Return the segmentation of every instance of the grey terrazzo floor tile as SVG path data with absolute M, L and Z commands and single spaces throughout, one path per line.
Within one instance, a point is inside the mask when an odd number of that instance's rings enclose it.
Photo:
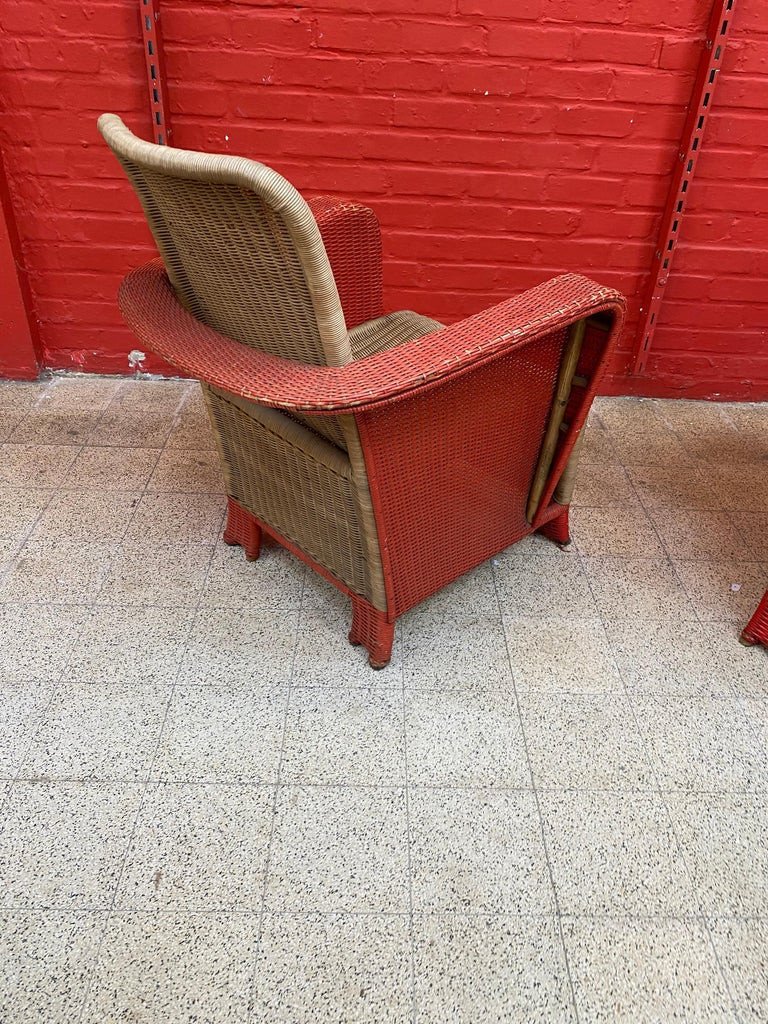
M 696 616 L 690 601 L 678 579 L 672 564 L 667 559 L 629 559 L 613 557 L 586 557 L 584 564 L 595 599 L 603 617 L 667 620 L 671 617 L 677 620 L 694 620 Z
M 11 683 L 4 679 L 0 683 L 0 778 L 7 779 L 15 777 L 34 733 L 40 723 L 40 718 L 51 699 L 54 683 L 30 680 Z
M 280 686 L 257 686 L 246 684 L 215 684 L 203 687 L 177 686 L 170 701 L 152 771 L 153 777 L 174 782 L 276 783 L 286 714 L 287 690 Z
M 413 905 L 416 911 L 450 912 L 548 914 L 555 909 L 534 793 L 527 791 L 507 791 L 410 788 L 409 811 Z
M 649 510 L 653 508 L 690 509 L 719 509 L 724 507 L 719 498 L 712 494 L 702 470 L 696 465 L 662 464 L 664 465 L 635 465 L 628 467 L 627 472 L 631 482 L 642 504 Z
M 618 464 L 618 458 L 612 444 L 610 435 L 600 423 L 591 415 L 589 422 L 582 430 L 582 438 L 580 454 L 580 469 L 587 465 L 612 464 Z
M 581 1020 L 630 1024 L 655 1024 L 672 1021 L 694 1021 L 715 1024 L 736 1020 L 726 985 L 723 979 L 705 927 L 700 921 L 657 918 L 563 920 L 563 932 L 578 1010 Z
M 104 605 L 90 610 L 68 663 L 65 675 L 68 680 L 106 684 L 119 683 L 172 683 L 176 678 L 194 618 L 194 610 L 189 608 L 165 608 L 124 605 L 108 606 Z
M 45 907 L 65 909 L 107 909 L 113 898 L 141 797 L 142 785 L 87 782 L 18 782 L 11 785 L 0 841 L 0 893 L 6 907 Z
M 560 908 L 564 914 L 686 915 L 697 911 L 693 891 L 662 797 L 654 793 L 561 792 L 541 792 L 540 798 L 545 837 Z
M 596 618 L 574 618 L 568 619 L 521 617 L 504 615 L 504 625 L 516 689 L 520 693 L 529 692 L 554 693 L 560 691 L 583 692 L 587 693 L 622 692 L 623 687 L 602 622 Z
M 125 914 L 113 913 L 109 919 L 81 1019 L 82 1024 L 102 1024 L 132 1021 L 155 1024 L 247 1024 L 250 986 L 257 947 L 258 917 L 250 914 L 137 913 Z
M 408 853 L 405 792 L 398 788 L 347 788 L 286 786 L 279 790 L 266 887 L 266 909 L 294 911 L 343 911 L 401 913 L 409 910 Z
M 623 678 L 629 691 L 633 693 L 656 693 L 664 695 L 689 695 L 730 696 L 732 691 L 729 676 L 730 652 L 713 650 L 706 626 L 694 621 L 669 620 L 647 621 L 628 619 L 616 620 L 606 619 L 605 628 Z
M 197 613 L 180 671 L 179 681 L 186 684 L 206 685 L 213 683 L 248 683 L 259 684 L 287 682 L 291 675 L 293 653 L 296 645 L 297 613 L 284 611 L 276 615 L 261 609 L 235 609 L 201 608 Z
M 72 780 L 137 781 L 147 778 L 161 728 L 169 694 L 167 687 L 132 683 L 103 687 L 79 683 L 64 683 L 59 685 L 41 720 L 21 766 L 20 777 L 32 780 Z
M 254 911 L 260 908 L 272 817 L 274 787 L 223 785 L 183 785 L 159 783 L 150 785 L 145 796 L 120 881 L 115 904 L 118 909 L 147 910 L 223 910 Z
M 69 541 L 82 544 L 97 542 L 119 543 L 124 535 L 141 497 L 140 492 L 108 492 L 63 490 L 54 494 L 44 513 L 40 516 L 30 536 L 34 541 Z
M 651 509 L 649 514 L 669 554 L 675 558 L 684 559 L 706 560 L 718 557 L 750 560 L 751 551 L 731 519 L 732 514 L 724 511 L 699 510 Z
M 192 493 L 155 493 L 147 492 L 140 499 L 125 536 L 126 543 L 161 544 L 214 544 L 219 534 L 225 511 L 225 499 L 220 495 Z
M 686 795 L 668 794 L 666 800 L 696 891 L 703 913 L 716 916 L 765 916 L 768 912 L 768 887 L 765 882 L 768 877 L 768 804 L 765 797 L 751 794 L 728 794 Z
M 403 697 L 400 689 L 330 688 L 293 689 L 287 714 L 280 781 L 291 784 L 403 786 L 406 780 Z
M 730 560 L 702 561 L 691 561 L 676 559 L 675 566 L 698 617 L 704 621 L 734 621 L 746 624 L 764 594 L 768 577 L 768 564 Z
M 557 923 L 550 917 L 532 918 L 505 916 L 456 915 L 416 915 L 414 920 L 415 1020 L 420 1024 L 444 1024 L 448 1021 L 550 1022 L 560 1024 L 576 1020 L 571 1002 L 567 971 Z
M 31 531 L 53 496 L 52 490 L 40 488 L 10 488 L 0 489 L 0 536 L 17 541 L 23 540 Z
M 159 455 L 158 449 L 152 448 L 126 447 L 106 448 L 85 446 L 70 466 L 63 482 L 64 487 L 85 490 L 112 491 L 139 491 L 146 487 Z
M 487 689 L 511 689 L 513 682 L 503 628 L 498 610 L 494 614 L 469 616 L 458 609 L 456 615 L 419 614 L 415 612 L 398 621 L 396 628 L 400 631 L 402 642 L 403 674 L 406 687 L 420 690 Z
M 102 543 L 79 543 L 68 540 L 48 540 L 44 541 L 29 541 L 18 551 L 0 585 L 0 602 L 23 603 L 86 604 L 96 599 L 108 571 L 116 549 L 113 545 Z
M 52 408 L 38 405 L 29 412 L 10 434 L 7 439 L 9 443 L 71 445 L 79 446 L 86 442 L 97 427 L 102 415 L 102 411 L 85 408 Z
M 506 550 L 494 562 L 501 610 L 505 615 L 576 618 L 590 618 L 598 615 L 588 580 L 578 556 L 574 551 L 562 551 L 553 544 L 545 546 L 523 548 L 521 544 Z
M 684 465 L 692 460 L 687 448 L 675 433 L 660 422 L 656 424 L 643 425 L 629 430 L 615 430 L 609 427 L 608 432 L 618 459 L 627 467 L 634 465 L 654 466 Z
M 179 449 L 166 448 L 161 454 L 147 488 L 155 492 L 184 492 L 188 493 L 205 492 L 219 493 L 224 491 L 224 482 L 218 452 L 209 450 Z
M 299 624 L 292 681 L 295 686 L 319 687 L 328 686 L 373 686 L 385 688 L 402 685 L 401 638 L 396 628 L 391 661 L 385 668 L 372 673 L 368 661 L 368 655 L 364 648 L 350 646 L 348 636 L 352 621 L 351 609 L 346 601 L 346 607 L 340 609 L 331 605 L 325 608 L 302 608 Z
M 518 709 L 512 693 L 495 691 L 464 692 L 460 691 L 444 692 L 419 691 L 408 693 L 406 700 L 406 737 L 409 781 L 412 785 L 437 786 L 526 788 L 531 784 Z
M 633 705 L 662 790 L 697 792 L 760 791 L 768 789 L 768 755 L 750 728 L 748 719 L 738 700 L 666 696 L 633 697 Z
M 60 486 L 65 478 L 77 455 L 77 448 L 66 445 L 37 445 L 5 444 L 0 447 L 0 484 L 21 487 L 41 487 L 48 488 Z
M 638 499 L 627 473 L 622 465 L 596 464 L 580 465 L 575 486 L 572 503 L 574 510 L 583 507 L 589 508 L 606 507 L 633 507 L 638 505 Z
M 123 546 L 115 553 L 97 601 L 101 605 L 155 605 L 165 607 L 188 607 L 196 605 L 207 574 L 213 548 L 206 544 L 182 544 L 147 546 L 137 543 Z
M 761 1024 L 768 1019 L 768 984 L 766 980 L 766 965 L 768 961 L 768 922 L 760 920 L 711 919 L 708 923 L 716 951 L 742 1024 Z
M 742 536 L 750 554 L 745 557 L 768 563 L 768 511 L 733 511 L 729 513 L 731 520 Z
M 55 678 L 64 670 L 87 616 L 87 609 L 76 606 L 36 606 L 33 613 L 27 604 L 0 604 L 0 677 L 19 679 Z
M 538 788 L 606 790 L 646 790 L 655 788 L 656 784 L 643 740 L 637 728 L 629 701 L 621 695 L 559 694 L 555 699 L 549 694 L 523 694 L 520 698 L 521 715 L 534 784 Z
M 167 449 L 217 450 L 208 415 L 201 398 L 197 400 L 192 396 L 187 399 L 179 413 L 167 441 Z
M 277 915 L 265 914 L 256 966 L 251 1024 L 270 1024 L 280 1019 L 296 1024 L 314 1024 L 325 1021 L 369 1022 L 373 1024 L 404 1024 L 411 1021 L 411 956 L 408 917 L 400 915 L 353 915 L 331 914 Z
M 297 609 L 301 601 L 306 571 L 305 564 L 289 552 L 277 546 L 263 545 L 259 560 L 249 561 L 241 547 L 228 545 L 219 540 L 214 549 L 206 582 L 201 595 L 201 605 L 235 608 L 260 607 L 267 608 L 277 613 L 282 609 Z
M 99 913 L 34 910 L 0 911 L 0 1019 L 11 1024 L 69 1024 L 78 1019 L 107 919 L 106 911 Z
M 710 490 L 718 507 L 730 510 L 761 511 L 768 511 L 768 466 L 765 462 L 765 449 L 763 449 L 762 461 L 752 463 L 747 466 L 730 463 L 708 463 L 706 467 L 707 486 Z
M 639 506 L 622 508 L 580 508 L 575 510 L 571 523 L 571 529 L 577 548 L 583 555 L 637 557 L 663 557 L 664 551 L 653 525 L 643 509 Z
M 755 697 L 768 696 L 768 649 L 762 646 L 746 647 L 739 642 L 739 636 L 743 623 L 733 622 L 714 622 L 702 624 L 716 663 L 724 665 L 723 677 L 737 695 Z
M 150 407 L 135 407 L 112 403 L 104 412 L 88 439 L 89 446 L 160 448 L 164 446 L 174 424 L 174 413 L 165 409 L 154 409 Z

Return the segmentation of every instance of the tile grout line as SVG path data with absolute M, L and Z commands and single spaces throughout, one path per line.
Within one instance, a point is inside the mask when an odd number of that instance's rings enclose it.
M 734 995 L 717 951 L 709 924 L 704 913 L 702 904 L 684 850 L 674 818 L 672 814 L 664 791 L 661 787 L 659 777 L 654 760 L 651 754 L 645 731 L 641 728 L 634 700 L 615 652 L 611 637 L 606 627 L 602 612 L 598 604 L 598 609 L 614 663 L 623 684 L 626 699 L 653 775 L 656 780 L 658 796 L 664 808 L 669 826 L 674 837 L 678 853 L 686 874 L 694 900 L 699 912 L 698 917 L 705 931 L 723 983 L 737 1020 L 740 1020 Z M 696 616 L 696 622 L 702 624 L 672 560 L 652 518 L 649 514 L 628 472 L 627 478 L 671 564 L 679 585 L 686 596 Z M 583 556 L 577 551 L 584 572 L 591 591 L 591 581 L 583 563 Z
M 563 959 L 565 965 L 571 1004 L 576 1024 L 579 1024 L 580 1017 L 568 951 L 565 940 L 559 897 L 552 867 L 546 836 L 542 808 L 531 762 L 517 687 L 516 676 L 512 663 L 503 608 L 499 592 L 495 564 L 491 559 L 491 572 L 496 600 L 512 683 L 512 688 L 526 761 L 537 812 L 540 834 L 554 905 L 554 917 L 557 927 Z
M 191 612 L 177 668 L 166 699 L 153 755 L 148 764 L 146 776 L 143 781 L 141 794 L 129 836 L 125 846 L 124 852 L 98 945 L 93 958 L 77 1020 L 81 1022 L 85 1013 L 94 979 L 96 974 L 108 928 L 115 912 L 120 887 L 137 832 L 149 789 L 153 782 L 153 768 L 156 761 L 172 701 L 174 697 L 184 662 L 188 643 L 195 625 L 202 594 L 210 569 L 214 546 L 211 546 L 211 552 L 197 600 Z M 141 494 L 145 494 L 165 447 L 157 449 L 157 455 Z M 97 602 L 106 584 L 108 573 L 107 572 L 95 600 Z M 133 518 L 132 514 L 126 527 L 126 533 Z M 138 508 L 137 504 L 134 515 Z
M 299 643 L 307 573 L 303 573 L 301 579 L 301 590 L 298 601 L 298 610 L 296 616 L 293 648 L 284 705 L 281 741 L 273 788 L 272 805 L 270 820 L 270 830 L 263 865 L 260 906 L 258 912 L 257 931 L 248 991 L 246 1024 L 250 1024 L 253 1017 L 256 994 L 257 978 L 263 938 L 265 917 L 267 912 L 267 898 L 272 849 L 277 823 L 278 803 L 281 786 L 281 775 L 284 756 L 296 660 Z
M 413 892 L 413 846 L 411 826 L 410 791 L 410 782 L 408 766 L 408 697 L 405 684 L 405 655 L 400 660 L 401 699 L 403 732 L 404 795 L 406 822 L 406 841 L 409 911 L 408 915 L 409 933 L 411 1008 L 411 1024 L 416 1024 L 418 1010 L 416 980 L 415 923 Z

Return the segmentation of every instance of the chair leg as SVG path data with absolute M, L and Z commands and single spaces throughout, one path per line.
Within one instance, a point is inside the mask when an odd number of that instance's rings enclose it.
M 394 633 L 394 622 L 387 621 L 385 613 L 378 610 L 365 600 L 352 596 L 353 621 L 349 637 L 350 643 L 355 646 L 364 646 L 369 652 L 369 665 L 375 669 L 382 669 L 390 662 Z
M 228 497 L 227 522 L 223 536 L 224 542 L 231 546 L 238 545 L 244 548 L 247 560 L 255 560 L 259 558 L 262 538 L 262 530 L 256 519 L 233 499 Z
M 564 506 L 563 511 L 555 518 L 543 525 L 536 531 L 545 537 L 562 547 L 566 547 L 571 543 L 571 539 L 569 527 L 569 506 Z
M 742 633 L 740 638 L 742 643 L 747 646 L 753 646 L 759 644 L 768 646 L 768 592 L 766 592 L 752 617 Z

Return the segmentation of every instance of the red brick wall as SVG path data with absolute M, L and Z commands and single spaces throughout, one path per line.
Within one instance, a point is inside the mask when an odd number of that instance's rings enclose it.
M 629 351 L 711 0 L 306 0 L 305 4 L 266 1 L 164 0 L 162 9 L 175 144 L 245 154 L 272 164 L 305 192 L 324 191 L 360 198 L 375 207 L 385 230 L 387 304 L 454 320 L 563 270 L 581 271 L 620 288 L 630 297 L 631 317 L 609 387 L 643 392 L 768 397 L 768 6 L 761 0 L 737 0 L 735 24 L 647 377 L 640 382 L 625 379 Z M 96 134 L 95 118 L 103 109 L 120 113 L 138 133 L 150 134 L 135 0 L 15 0 L 0 12 L 3 30 L 0 135 L 47 361 L 54 366 L 125 372 L 133 340 L 119 322 L 113 297 L 122 274 L 146 258 L 151 246 L 132 195 Z

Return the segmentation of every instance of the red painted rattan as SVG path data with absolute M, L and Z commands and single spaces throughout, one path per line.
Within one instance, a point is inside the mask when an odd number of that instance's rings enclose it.
M 741 638 L 744 643 L 748 645 L 753 645 L 760 644 L 768 646 L 768 590 L 763 597 L 755 612 L 747 625 L 741 634 Z
M 614 341 L 625 304 L 620 294 L 578 275 L 562 275 L 456 324 L 346 366 L 316 366 L 283 359 L 233 341 L 196 320 L 178 301 L 159 258 L 130 273 L 121 284 L 119 301 L 124 318 L 139 339 L 168 362 L 190 375 L 262 405 L 283 409 L 335 415 L 392 403 L 426 392 L 486 365 L 503 354 L 518 351 L 545 335 L 561 330 L 576 320 L 608 309 L 616 314 L 610 341 Z

